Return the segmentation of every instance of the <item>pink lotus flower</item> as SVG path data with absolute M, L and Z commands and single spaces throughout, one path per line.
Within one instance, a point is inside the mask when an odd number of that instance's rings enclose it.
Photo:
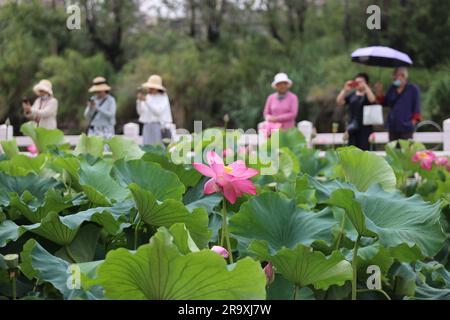
M 375 144 L 376 142 L 376 134 L 374 131 L 369 137 L 369 143 L 371 144 Z
M 431 151 L 425 150 L 427 151 L 419 151 L 412 157 L 412 161 L 416 163 L 420 162 L 421 166 L 422 169 L 430 171 L 432 168 L 433 163 L 436 159 L 436 155 Z
M 280 123 L 266 121 L 266 122 L 263 123 L 260 128 L 260 131 L 264 133 L 268 139 L 271 136 L 272 132 L 278 130 L 282 128 L 282 124 Z
M 39 153 L 39 151 L 36 145 L 34 144 L 27 146 L 27 150 L 30 154 L 30 157 L 36 157 Z
M 211 252 L 212 251 L 220 255 L 226 259 L 229 257 L 229 252 L 224 248 L 220 246 L 214 246 L 211 248 Z
M 204 185 L 204 194 L 211 194 L 221 192 L 228 201 L 233 204 L 236 202 L 237 198 L 244 194 L 256 195 L 256 187 L 249 179 L 257 175 L 259 173 L 256 169 L 247 168 L 245 162 L 241 160 L 239 160 L 225 167 L 223 160 L 213 151 L 207 152 L 207 161 L 209 166 L 199 163 L 194 163 L 193 166 L 203 175 L 212 178 Z
M 264 267 L 264 271 L 266 276 L 267 281 L 267 285 L 269 285 L 273 282 L 275 278 L 275 274 L 273 266 L 270 262 Z
M 442 166 L 444 167 L 448 166 L 449 162 L 449 159 L 446 157 L 440 157 L 436 159 L 435 162 L 438 166 Z

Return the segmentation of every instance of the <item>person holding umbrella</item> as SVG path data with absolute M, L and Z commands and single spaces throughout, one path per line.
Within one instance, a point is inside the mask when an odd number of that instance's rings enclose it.
M 385 96 L 383 93 L 383 88 L 380 84 L 377 88 L 377 94 L 381 103 L 385 106 L 390 108 L 387 124 L 387 128 L 389 132 L 389 141 L 406 140 L 412 139 L 414 134 L 416 124 L 421 121 L 422 117 L 421 112 L 421 106 L 420 91 L 418 87 L 408 81 L 408 71 L 406 67 L 399 67 L 394 70 L 393 75 L 393 82 Z
M 415 126 L 421 119 L 420 90 L 416 85 L 409 83 L 407 67 L 412 65 L 413 61 L 407 54 L 388 47 L 376 46 L 373 47 L 361 48 L 352 53 L 352 61 L 358 63 L 371 66 L 386 67 L 391 67 L 395 68 L 393 75 L 393 82 L 385 96 L 383 90 L 381 83 L 376 85 L 376 92 L 378 102 L 390 108 L 387 124 L 390 141 L 394 141 L 402 139 L 412 139 L 415 130 Z

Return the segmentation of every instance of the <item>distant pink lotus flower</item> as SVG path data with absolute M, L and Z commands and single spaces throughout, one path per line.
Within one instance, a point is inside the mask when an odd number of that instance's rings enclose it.
M 374 144 L 376 143 L 376 134 L 374 131 L 369 137 L 369 143 Z
M 267 281 L 267 285 L 269 285 L 273 282 L 275 278 L 275 274 L 273 266 L 270 262 L 264 267 L 264 271 L 266 276 Z
M 245 162 L 241 160 L 239 160 L 225 167 L 223 160 L 213 151 L 209 151 L 207 154 L 207 162 L 209 166 L 199 163 L 194 163 L 193 166 L 203 175 L 211 178 L 204 186 L 204 194 L 222 193 L 229 202 L 233 204 L 236 202 L 237 198 L 244 194 L 256 195 L 256 187 L 249 179 L 255 176 L 259 173 L 257 169 L 247 168 Z
M 425 151 L 419 151 L 412 157 L 412 161 L 416 163 L 420 162 L 421 166 L 422 169 L 430 171 L 432 168 L 433 163 L 437 158 L 434 152 L 427 150 Z
M 229 257 L 229 252 L 224 248 L 220 246 L 214 246 L 211 248 L 211 252 L 212 251 L 220 255 L 226 259 Z
M 444 167 L 448 166 L 449 162 L 449 159 L 446 157 L 440 157 L 436 159 L 435 162 L 438 166 L 440 166 Z
M 266 121 L 261 125 L 260 130 L 261 131 L 267 136 L 265 137 L 270 137 L 273 131 L 274 131 L 278 130 L 282 128 L 282 124 L 280 123 Z
M 34 144 L 27 146 L 27 151 L 30 153 L 31 157 L 36 157 L 39 153 L 39 151 L 36 145 Z

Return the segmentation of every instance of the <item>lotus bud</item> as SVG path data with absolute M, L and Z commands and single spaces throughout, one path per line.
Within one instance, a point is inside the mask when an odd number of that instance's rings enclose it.
M 272 284 L 275 279 L 275 274 L 273 266 L 270 262 L 264 267 L 264 271 L 266 276 L 267 281 L 267 285 L 268 285 Z
M 214 246 L 211 248 L 211 252 L 212 251 L 220 255 L 226 259 L 230 256 L 229 255 L 228 251 L 224 248 L 220 246 Z
M 10 120 L 8 117 L 5 122 L 6 127 L 7 126 L 10 126 L 11 124 Z
M 223 120 L 225 123 L 229 123 L 230 121 L 230 117 L 228 113 L 226 113 L 223 118 Z
M 9 270 L 17 269 L 19 265 L 19 255 L 17 254 L 7 254 L 9 255 L 5 255 L 3 258 Z

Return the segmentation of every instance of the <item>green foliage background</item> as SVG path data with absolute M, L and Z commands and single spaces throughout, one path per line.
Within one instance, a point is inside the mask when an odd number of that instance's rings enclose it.
M 140 0 L 122 2 L 115 0 L 99 2 L 88 12 L 85 6 L 93 1 L 74 1 L 82 8 L 81 30 L 69 31 L 66 27 L 67 15 L 62 1 L 34 1 L 9 2 L 0 6 L 0 122 L 10 117 L 17 130 L 24 120 L 21 114 L 20 101 L 24 95 L 32 96 L 31 86 L 41 78 L 53 80 L 55 95 L 60 101 L 59 124 L 66 133 L 80 133 L 83 129 L 82 111 L 88 96 L 87 89 L 92 78 L 98 75 L 106 76 L 113 86 L 119 109 L 119 124 L 137 120 L 135 109 L 136 88 L 154 73 L 162 74 L 169 92 L 177 125 L 191 130 L 193 120 L 204 120 L 204 126 L 221 125 L 223 114 L 230 113 L 233 127 L 254 128 L 260 119 L 266 96 L 271 93 L 270 82 L 275 72 L 286 71 L 295 82 L 293 90 L 300 98 L 301 106 L 299 120 L 306 119 L 313 121 L 320 131 L 330 132 L 332 121 L 343 122 L 343 112 L 338 110 L 334 103 L 335 95 L 345 81 L 359 71 L 368 71 L 374 80 L 380 80 L 388 87 L 392 70 L 366 67 L 350 63 L 350 52 L 358 47 L 378 44 L 390 46 L 409 53 L 415 62 L 410 78 L 422 88 L 425 117 L 441 123 L 450 113 L 450 61 L 450 22 L 449 18 L 450 2 L 434 0 L 370 1 L 366 0 L 326 1 L 322 4 L 309 1 L 280 1 L 284 6 L 271 1 L 261 1 L 268 5 L 257 10 L 250 10 L 252 1 L 239 1 L 244 4 L 239 7 L 229 0 L 219 26 L 220 38 L 212 38 L 208 32 L 209 11 L 205 11 L 206 2 L 180 1 L 178 5 L 197 4 L 198 15 L 193 34 L 189 29 L 189 15 L 169 20 L 160 17 L 157 24 L 148 23 L 147 19 L 139 9 Z M 366 28 L 366 7 L 371 4 L 378 4 L 383 11 L 382 30 L 372 32 Z M 302 20 L 292 20 L 286 7 L 290 5 L 305 4 L 299 10 Z M 93 12 L 96 18 L 93 32 L 86 18 Z M 301 28 L 292 28 L 295 22 L 301 22 Z M 112 18 L 110 12 L 117 12 L 118 19 Z M 174 1 L 161 1 L 169 5 Z

